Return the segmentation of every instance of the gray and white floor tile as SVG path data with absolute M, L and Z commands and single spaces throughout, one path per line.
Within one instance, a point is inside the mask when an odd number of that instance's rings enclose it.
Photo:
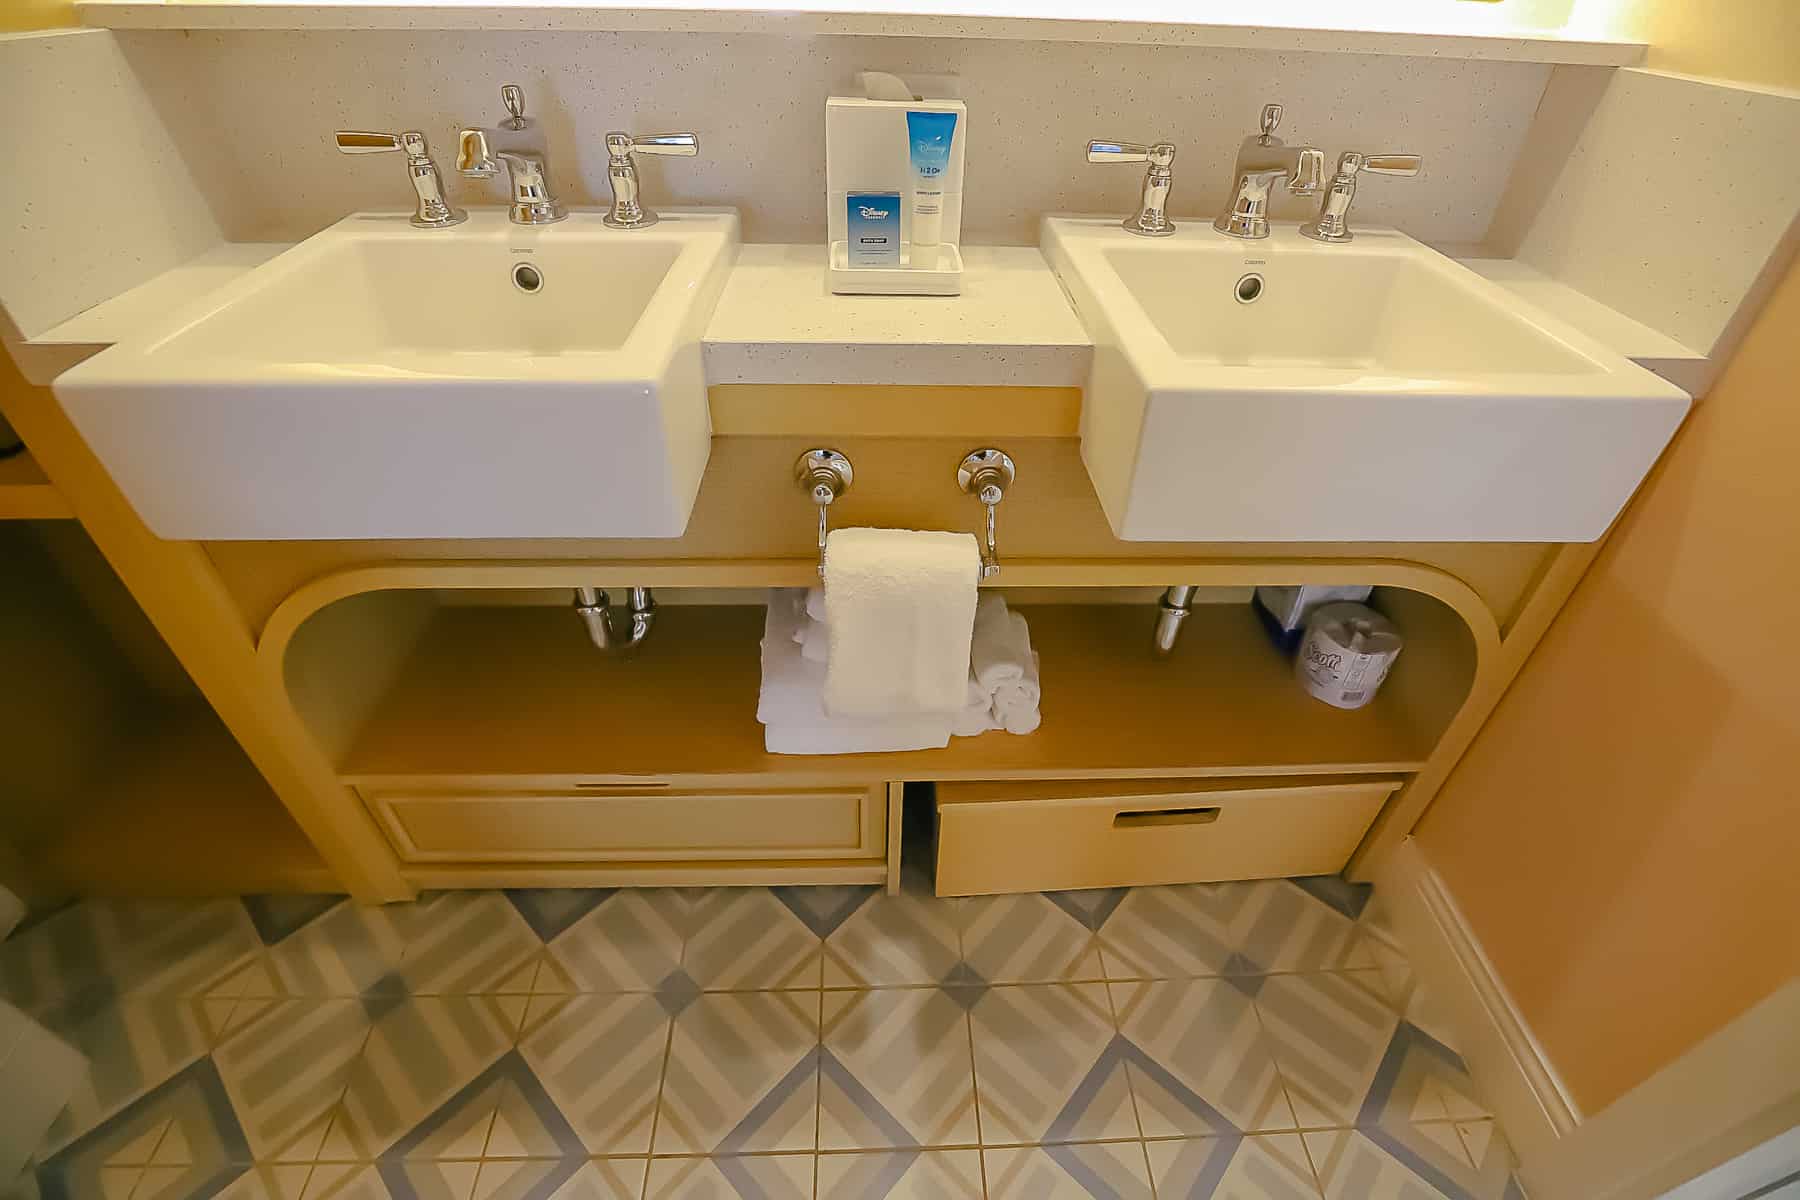
M 940 988 L 905 988 L 824 994 L 820 1072 L 819 1148 L 825 1150 L 977 1145 L 978 1137 L 968 1013 L 960 993 Z
M 1030 894 L 968 898 L 960 902 L 961 940 L 964 974 L 970 979 L 991 984 L 1088 981 L 1104 979 L 1096 938 L 1089 926 L 1045 895 Z
M 737 1154 L 782 1151 L 813 1151 L 817 1142 L 820 992 L 764 991 L 701 994 L 675 1018 L 655 1125 L 653 1154 Z
M 1173 1200 L 1319 1200 L 1320 1191 L 1300 1134 L 1288 1133 L 1241 1137 L 1231 1136 L 1190 1139 L 1153 1140 L 1146 1143 L 1156 1195 Z
M 981 1200 L 984 1194 L 980 1151 L 973 1149 L 870 1152 L 820 1155 L 817 1161 L 816 1196 L 840 1200 Z
M 981 1138 L 984 1145 L 1048 1143 L 1139 1137 L 1139 1130 L 1131 1099 L 1123 1041 L 1118 1037 L 1105 984 L 1002 985 L 981 992 L 970 1008 Z
M 61 1033 L 94 1059 L 93 1073 L 36 1153 L 28 1196 L 140 1200 L 617 1200 L 647 1196 L 940 1200 L 1173 1196 L 1261 1200 L 1521 1200 L 1510 1149 L 1456 1053 L 1450 1028 L 1419 990 L 1378 895 L 1331 878 L 943 900 L 912 870 L 897 898 L 867 887 L 449 892 L 375 909 L 337 897 L 263 896 L 195 903 L 87 902 L 39 917 L 0 945 L 0 994 Z
M 1141 1053 L 1128 1056 L 1126 1065 L 1144 1136 L 1209 1135 L 1295 1128 L 1294 1115 L 1284 1091 L 1270 1041 L 1259 1022 L 1252 995 L 1261 977 L 1130 982 L 1109 984 L 1124 1038 Z
M 983 1149 L 988 1200 L 1151 1200 L 1152 1195 L 1143 1143 L 1135 1141 L 1049 1145 Z

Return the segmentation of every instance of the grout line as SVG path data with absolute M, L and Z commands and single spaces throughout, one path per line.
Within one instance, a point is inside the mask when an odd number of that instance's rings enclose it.
M 645 1176 L 643 1192 L 647 1196 L 649 1171 L 649 1159 L 654 1156 L 661 1115 L 663 1108 L 665 1086 L 672 1054 L 673 1035 L 677 1017 L 672 1015 L 668 1020 L 668 1025 L 665 1035 L 665 1046 L 662 1066 L 660 1071 L 656 1098 L 653 1110 L 649 1141 L 647 1146 Z

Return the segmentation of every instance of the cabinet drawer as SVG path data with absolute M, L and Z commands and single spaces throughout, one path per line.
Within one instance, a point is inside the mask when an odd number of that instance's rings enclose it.
M 1333 777 L 1308 779 L 1099 781 L 939 784 L 937 890 L 942 896 L 1210 881 L 1334 873 L 1341 869 L 1399 780 Z
M 705 860 L 784 860 L 866 858 L 885 854 L 885 812 L 880 789 L 856 787 L 794 791 L 655 789 L 584 790 L 363 788 L 358 789 L 405 863 L 518 863 Z

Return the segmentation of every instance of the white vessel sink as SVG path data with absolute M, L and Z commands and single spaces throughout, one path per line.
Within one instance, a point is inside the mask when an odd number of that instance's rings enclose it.
M 116 345 L 61 376 L 53 385 L 59 400 L 151 530 L 168 539 L 675 537 L 683 532 L 709 455 L 710 430 L 700 337 L 735 256 L 739 226 L 734 212 L 667 212 L 648 230 L 614 231 L 589 211 L 545 227 L 513 226 L 495 209 L 448 230 L 414 230 L 401 215 L 354 214 L 179 313 L 137 341 Z M 528 265 L 542 286 L 530 293 L 514 282 L 520 265 Z
M 1324 246 L 1278 224 L 1268 240 L 1238 241 L 1191 220 L 1166 239 L 1128 235 L 1114 219 L 1048 218 L 1042 248 L 1097 345 L 1081 417 L 1084 460 L 1115 533 L 1124 540 L 1273 541 L 1591 541 L 1602 535 L 1678 426 L 1690 404 L 1686 393 L 1526 305 L 1475 273 L 1395 231 L 1359 230 L 1353 243 Z M 1262 277 L 1253 303 L 1238 300 L 1239 281 L 1250 273 Z

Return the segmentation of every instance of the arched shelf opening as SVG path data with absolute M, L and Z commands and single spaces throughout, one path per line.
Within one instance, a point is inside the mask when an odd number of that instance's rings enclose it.
M 258 653 L 347 783 L 365 787 L 398 780 L 577 779 L 600 784 L 651 777 L 797 783 L 1324 774 L 1409 775 L 1422 767 L 1485 675 L 1498 669 L 1499 633 L 1493 616 L 1467 584 L 1436 568 L 1397 560 L 1212 560 L 1184 562 L 1009 562 L 998 580 L 1027 615 L 1042 663 L 1045 723 L 1028 738 L 996 734 L 954 740 L 947 749 L 883 755 L 800 757 L 767 755 L 755 717 L 763 620 L 758 588 L 808 585 L 814 564 L 795 560 L 720 563 L 412 562 L 353 568 L 318 579 L 293 593 L 270 617 Z M 1242 595 L 1248 585 L 1370 583 L 1378 606 L 1402 628 L 1408 645 L 1376 702 L 1352 713 L 1333 709 L 1304 694 Z M 579 586 L 656 588 L 661 607 L 654 636 L 634 658 L 614 659 L 596 653 L 566 602 L 569 590 Z M 1197 605 L 1172 658 L 1155 660 L 1148 649 L 1155 613 L 1143 591 L 1176 582 L 1237 591 L 1232 603 Z

